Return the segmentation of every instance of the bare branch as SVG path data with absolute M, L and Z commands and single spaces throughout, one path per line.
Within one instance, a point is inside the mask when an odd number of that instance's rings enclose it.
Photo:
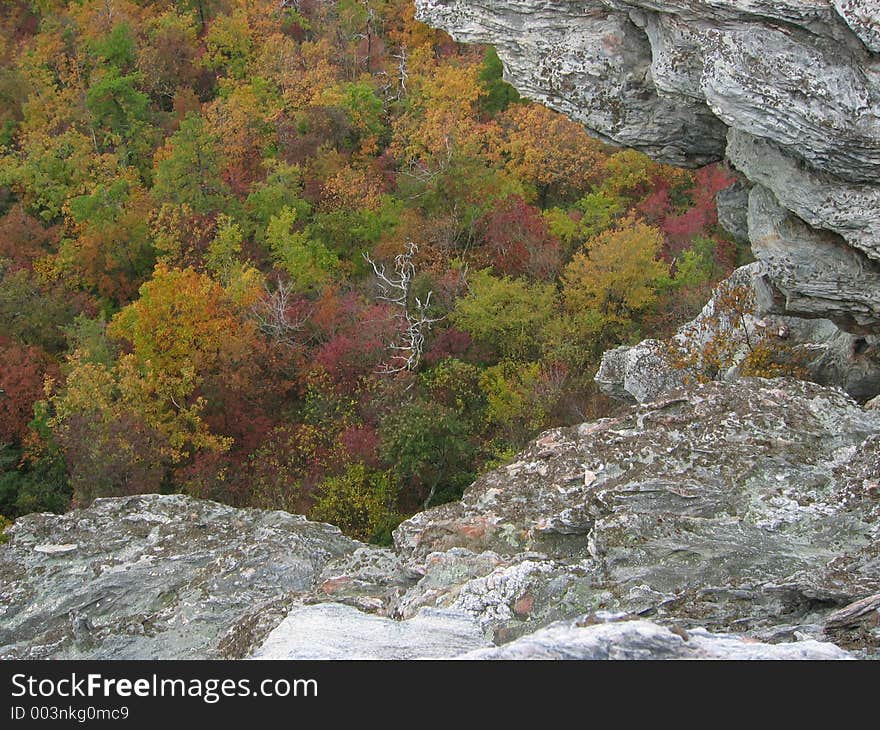
M 416 371 L 421 361 L 426 337 L 432 325 L 442 319 L 428 317 L 433 292 L 428 291 L 423 300 L 419 297 L 411 297 L 411 285 L 416 272 L 413 260 L 418 248 L 415 243 L 409 241 L 405 252 L 397 255 L 394 260 L 394 273 L 389 275 L 384 264 L 377 264 L 365 253 L 364 258 L 371 266 L 376 277 L 379 290 L 378 298 L 395 306 L 396 310 L 395 317 L 399 322 L 400 328 L 397 340 L 389 344 L 388 349 L 393 353 L 387 361 L 379 366 L 378 372 L 382 374 L 391 374 L 406 371 Z
M 379 70 L 373 73 L 374 77 L 383 77 L 385 82 L 381 90 L 385 105 L 392 101 L 399 101 L 405 97 L 407 92 L 407 82 L 409 77 L 408 66 L 408 52 L 406 46 L 402 45 L 399 54 L 392 54 L 391 58 L 398 60 L 397 74 L 393 76 L 385 70 Z
M 295 348 L 301 346 L 301 339 L 300 334 L 314 311 L 313 307 L 304 308 L 300 311 L 292 300 L 293 289 L 292 284 L 279 282 L 276 289 L 272 290 L 267 284 L 265 288 L 265 295 L 251 307 L 251 314 L 261 332 L 274 341 L 280 344 Z

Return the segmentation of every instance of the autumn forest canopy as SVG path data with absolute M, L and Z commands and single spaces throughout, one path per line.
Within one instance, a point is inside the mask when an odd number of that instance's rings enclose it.
M 647 337 L 663 337 L 697 313 L 713 287 L 744 255 L 717 223 L 714 195 L 732 181 L 720 166 L 685 172 L 594 140 L 577 124 L 520 96 L 502 80 L 502 65 L 492 49 L 461 45 L 416 21 L 410 0 L 5 0 L 0 14 L 0 515 L 10 519 L 32 511 L 64 511 L 102 496 L 179 492 L 236 505 L 301 512 L 364 540 L 385 542 L 398 522 L 424 506 L 457 498 L 478 473 L 503 463 L 542 429 L 605 415 L 610 406 L 592 382 L 602 351 Z

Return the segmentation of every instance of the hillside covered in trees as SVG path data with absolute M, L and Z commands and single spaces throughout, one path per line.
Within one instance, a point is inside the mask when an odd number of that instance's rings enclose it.
M 411 0 L 9 0 L 0 11 L 0 514 L 10 519 L 33 511 L 62 511 L 101 496 L 177 491 L 234 505 L 290 510 L 339 525 L 349 535 L 382 543 L 400 520 L 426 505 L 456 499 L 477 474 L 504 462 L 540 430 L 602 416 L 609 406 L 591 381 L 602 352 L 618 344 L 667 334 L 698 311 L 712 285 L 732 270 L 742 254 L 716 223 L 715 194 L 732 182 L 722 167 L 690 172 L 661 165 L 635 152 L 613 149 L 589 137 L 577 123 L 517 97 L 492 49 L 464 46 L 414 20 Z

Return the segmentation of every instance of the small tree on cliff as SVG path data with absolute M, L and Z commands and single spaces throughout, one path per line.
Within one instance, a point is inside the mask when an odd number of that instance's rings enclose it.
M 735 365 L 740 375 L 771 378 L 785 376 L 806 379 L 805 353 L 789 340 L 787 326 L 773 327 L 767 322 L 756 317 L 757 306 L 754 291 L 751 286 L 726 280 L 716 288 L 709 308 L 693 323 L 667 342 L 667 356 L 672 367 L 685 372 L 687 379 L 703 382 L 719 379 Z

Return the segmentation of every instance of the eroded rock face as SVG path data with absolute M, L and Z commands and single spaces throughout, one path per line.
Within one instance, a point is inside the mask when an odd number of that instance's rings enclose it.
M 844 243 L 840 236 L 825 230 L 814 229 L 779 205 L 772 192 L 760 185 L 752 189 L 749 200 L 749 234 L 756 256 L 764 263 L 768 276 L 785 298 L 785 311 L 803 316 L 826 317 L 852 332 L 864 334 L 877 332 L 880 324 L 880 262 L 871 259 Z
M 744 175 L 747 187 L 758 186 L 749 205 L 748 232 L 758 258 L 783 296 L 789 314 L 830 319 L 853 334 L 880 333 L 880 182 L 880 4 L 872 0 L 495 0 L 416 0 L 419 18 L 452 34 L 459 41 L 493 44 L 504 62 L 506 77 L 521 92 L 576 119 L 601 138 L 642 151 L 665 162 L 690 167 L 725 158 Z M 741 216 L 726 221 L 742 236 L 745 222 Z
M 795 317 L 783 314 L 785 307 L 778 289 L 768 282 L 764 264 L 756 262 L 739 268 L 718 287 L 699 315 L 692 321 L 680 327 L 669 343 L 649 339 L 632 346 L 622 346 L 605 352 L 594 379 L 602 391 L 617 400 L 642 403 L 649 402 L 687 384 L 694 375 L 669 358 L 677 351 L 696 351 L 704 349 L 720 338 L 727 343 L 730 354 L 728 368 L 716 377 L 730 381 L 737 377 L 754 344 L 762 342 L 785 349 L 787 356 L 803 371 L 803 376 L 821 384 L 841 387 L 860 402 L 874 398 L 880 391 L 880 335 L 846 333 L 830 320 Z M 719 316 L 719 292 L 742 289 L 753 303 L 754 312 L 732 319 Z M 830 268 L 835 260 L 827 256 L 821 265 Z M 778 241 L 768 241 L 767 246 L 778 246 Z M 852 251 L 844 248 L 844 254 L 847 258 Z M 862 297 L 862 292 L 854 292 L 854 297 Z
M 397 551 L 410 570 L 426 577 L 388 602 L 389 613 L 406 607 L 418 593 L 428 598 L 417 605 L 461 609 L 471 613 L 498 640 L 508 640 L 559 618 L 597 610 L 614 610 L 721 631 L 745 632 L 764 640 L 822 636 L 824 618 L 836 609 L 880 590 L 880 504 L 877 412 L 864 410 L 840 391 L 792 380 L 743 379 L 734 384 L 718 383 L 693 387 L 612 418 L 546 433 L 511 464 L 479 479 L 458 502 L 420 513 L 401 525 L 395 534 Z M 444 585 L 431 576 L 455 549 L 459 563 L 495 565 L 485 576 L 471 577 L 462 569 Z
M 62 515 L 34 514 L 19 519 L 7 530 L 8 542 L 0 547 L 0 658 L 153 659 L 237 658 L 246 654 L 285 616 L 295 596 L 309 590 L 326 561 L 353 551 L 360 544 L 343 536 L 337 528 L 283 512 L 244 510 L 181 496 L 145 495 L 127 498 L 98 499 L 91 507 Z

